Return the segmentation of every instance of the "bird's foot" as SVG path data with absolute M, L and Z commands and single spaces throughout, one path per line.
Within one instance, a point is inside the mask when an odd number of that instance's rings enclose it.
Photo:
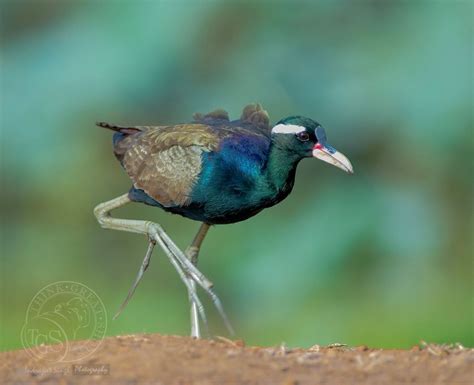
M 143 277 L 144 272 L 146 271 L 149 266 L 150 261 L 154 246 L 155 246 L 155 242 L 149 239 L 149 243 L 147 251 L 143 261 L 141 265 L 136 278 L 131 288 L 130 289 L 126 298 L 120 306 L 118 310 L 112 319 L 116 319 L 122 312 L 125 308 L 132 297 L 138 285 Z
M 203 306 L 197 295 L 196 289 L 196 285 L 200 286 L 209 296 L 224 322 L 225 325 L 231 335 L 233 335 L 234 331 L 226 314 L 219 298 L 214 292 L 212 282 L 204 276 L 188 258 L 176 245 L 159 224 L 151 222 L 147 222 L 147 228 L 149 237 L 157 243 L 163 249 L 180 276 L 183 282 L 187 287 L 191 302 L 194 303 L 197 308 L 199 315 L 207 329 L 207 320 Z M 192 333 L 194 336 L 199 337 L 199 328 Z

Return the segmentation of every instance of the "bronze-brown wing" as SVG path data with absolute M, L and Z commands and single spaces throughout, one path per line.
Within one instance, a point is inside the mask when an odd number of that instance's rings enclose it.
M 267 111 L 263 109 L 259 103 L 245 105 L 240 118 L 240 121 L 251 124 L 258 128 L 263 132 L 270 132 L 270 120 Z M 225 122 L 229 122 L 229 115 L 224 109 L 217 109 L 206 114 L 196 113 L 192 116 L 195 122 L 209 124 L 217 123 L 219 125 Z
M 269 116 L 266 110 L 265 111 L 259 103 L 250 104 L 245 107 L 244 108 L 240 119 L 245 122 L 251 123 L 261 129 L 265 131 L 269 131 L 270 127 L 269 122 L 270 124 Z
M 204 122 L 208 120 L 220 120 L 229 121 L 229 117 L 228 112 L 222 109 L 217 109 L 215 110 L 210 112 L 206 114 L 198 113 L 193 114 L 193 119 L 198 122 Z
M 201 154 L 205 151 L 211 151 L 216 149 L 219 143 L 219 136 L 204 124 L 182 124 L 184 125 L 153 127 L 149 128 L 137 134 L 129 136 L 120 142 L 116 150 L 125 149 L 123 153 L 122 164 L 133 182 L 135 187 L 144 191 L 151 197 L 164 206 L 185 205 L 189 200 L 191 191 L 201 171 Z

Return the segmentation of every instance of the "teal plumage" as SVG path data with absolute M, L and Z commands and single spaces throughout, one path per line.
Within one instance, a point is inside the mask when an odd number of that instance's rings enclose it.
M 242 221 L 279 202 L 291 193 L 294 183 L 296 166 L 301 159 L 312 156 L 313 149 L 318 140 L 314 131 L 321 125 L 308 118 L 293 116 L 282 120 L 274 127 L 302 127 L 308 140 L 300 140 L 292 133 L 272 132 L 267 112 L 257 104 L 246 106 L 240 119 L 231 121 L 225 111 L 217 110 L 205 115 L 195 113 L 193 122 L 171 126 L 149 126 L 123 127 L 100 123 L 98 125 L 118 131 L 114 136 L 114 152 L 134 183 L 129 193 L 131 200 L 162 208 L 167 211 L 210 224 L 221 224 Z

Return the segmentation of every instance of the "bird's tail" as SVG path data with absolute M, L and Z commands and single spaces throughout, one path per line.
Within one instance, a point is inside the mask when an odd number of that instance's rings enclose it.
M 129 146 L 130 142 L 125 139 L 133 135 L 148 129 L 148 127 L 144 126 L 129 126 L 129 127 L 112 124 L 105 122 L 97 122 L 96 124 L 97 126 L 109 129 L 115 132 L 112 139 L 113 145 L 114 153 L 117 159 L 122 162 L 123 157 Z
M 144 131 L 144 127 L 136 126 L 129 127 L 112 124 L 105 122 L 97 122 L 96 125 L 100 127 L 106 128 L 126 135 L 132 135 L 138 132 Z

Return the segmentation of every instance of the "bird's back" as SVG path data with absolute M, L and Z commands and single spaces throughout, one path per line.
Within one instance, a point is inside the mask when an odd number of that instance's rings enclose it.
M 251 193 L 267 158 L 270 145 L 270 131 L 268 127 L 268 114 L 258 105 L 250 105 L 244 109 L 241 119 L 229 122 L 227 112 L 220 110 L 204 115 L 196 114 L 192 123 L 169 126 L 153 126 L 121 127 L 104 124 L 99 124 L 117 131 L 114 137 L 114 153 L 132 180 L 133 186 L 130 195 L 132 199 L 161 207 L 168 211 L 175 212 L 188 217 L 213 223 L 213 218 L 218 215 L 232 221 L 232 213 L 236 210 L 251 210 L 245 206 L 251 204 Z

